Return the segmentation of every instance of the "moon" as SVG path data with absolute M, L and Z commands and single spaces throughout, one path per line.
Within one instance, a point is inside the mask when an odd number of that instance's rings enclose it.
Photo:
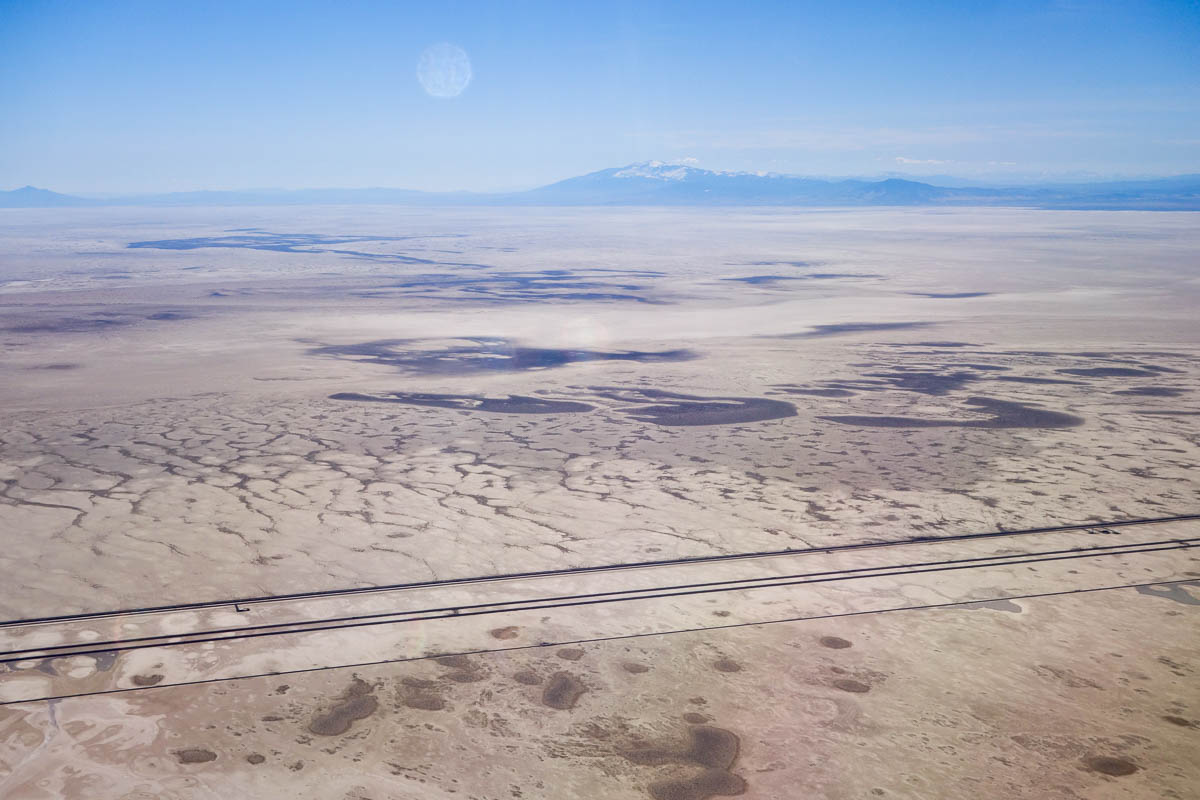
M 417 78 L 427 94 L 433 97 L 450 98 L 460 95 L 470 83 L 472 76 L 471 64 L 467 54 L 461 47 L 443 42 L 432 45 L 423 51 L 417 64 Z

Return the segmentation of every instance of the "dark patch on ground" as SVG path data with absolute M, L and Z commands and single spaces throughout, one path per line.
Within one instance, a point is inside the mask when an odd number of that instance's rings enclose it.
M 727 658 L 721 658 L 713 663 L 713 668 L 721 672 L 730 673 L 739 672 L 743 669 L 742 665 L 734 660 Z
M 819 642 L 821 646 L 832 649 L 844 649 L 852 647 L 852 642 L 840 637 L 832 636 L 825 636 L 820 638 Z
M 403 702 L 406 707 L 414 709 L 430 711 L 436 711 L 443 710 L 447 703 L 440 697 L 435 695 L 415 693 L 411 693 L 406 695 Z
M 741 777 L 725 770 L 717 769 L 706 769 L 698 774 L 684 779 L 675 779 L 652 784 L 649 788 L 649 793 L 654 800 L 703 800 L 715 796 L 733 796 L 743 794 L 746 789 L 746 783 Z
M 856 278 L 880 278 L 884 276 L 876 274 L 838 273 L 813 273 L 804 275 L 759 275 L 731 278 L 722 278 L 723 281 L 741 282 L 751 285 L 771 285 L 783 281 L 824 280 L 830 280 Z
M 1001 376 L 997 376 L 992 379 L 994 380 L 1017 383 L 1038 384 L 1086 385 L 1083 382 L 1065 379 L 1059 379 L 1039 377 Z
M 435 273 L 403 277 L 396 282 L 354 292 L 355 296 L 376 298 L 393 296 L 475 300 L 497 302 L 525 302 L 533 300 L 604 301 L 612 300 L 659 304 L 663 301 L 627 292 L 643 291 L 648 288 L 645 284 L 599 280 L 593 273 L 607 273 L 614 276 L 644 278 L 661 276 L 658 272 L 586 269 L 580 270 L 547 269 L 535 271 L 501 271 L 466 277 L 455 274 Z
M 946 293 L 922 292 L 907 292 L 908 295 L 939 299 L 961 299 L 988 296 L 992 294 L 991 292 L 968 292 Z
M 126 325 L 132 324 L 135 320 L 131 318 L 118 319 L 112 318 L 96 318 L 60 317 L 55 319 L 30 322 L 8 326 L 2 330 L 11 333 L 94 333 L 112 329 Z
M 601 397 L 628 403 L 651 403 L 617 409 L 640 422 L 649 422 L 665 426 L 696 426 L 742 424 L 796 416 L 796 407 L 790 403 L 765 398 L 713 397 L 694 396 L 650 389 L 628 389 L 617 387 L 588 387 Z
M 650 671 L 650 667 L 636 662 L 624 662 L 621 667 L 627 672 L 634 674 L 642 674 Z
M 72 370 L 81 368 L 82 365 L 77 363 L 51 363 L 47 364 L 28 367 L 32 370 L 44 370 L 61 371 Z
M 866 693 L 870 691 L 870 685 L 853 679 L 838 679 L 833 681 L 833 686 L 840 690 L 852 693 Z
M 740 739 L 736 734 L 725 729 L 707 725 L 698 724 L 688 729 L 690 742 L 687 750 L 679 750 L 668 747 L 649 745 L 628 750 L 622 754 L 630 762 L 646 766 L 659 766 L 673 763 L 694 765 L 702 768 L 700 772 L 683 777 L 659 781 L 650 785 L 649 792 L 655 800 L 704 800 L 715 795 L 730 796 L 743 794 L 747 787 L 745 780 L 730 771 L 737 759 L 740 749 Z
M 257 753 L 252 753 L 246 756 L 246 761 L 252 765 L 256 765 L 264 763 L 266 759 L 264 755 Z
M 179 311 L 166 310 L 149 314 L 143 313 L 100 311 L 74 316 L 63 315 L 50 317 L 30 314 L 20 314 L 27 320 L 8 325 L 0 330 L 11 333 L 96 333 L 136 324 L 147 320 L 154 321 L 165 321 L 191 319 L 192 315 Z M 43 367 L 47 368 L 71 368 L 69 367 Z
M 1192 581 L 1192 582 L 1164 585 L 1139 586 L 1134 588 L 1139 594 L 1166 599 L 1185 605 L 1200 606 L 1200 597 L 1195 596 L 1185 590 L 1184 586 L 1200 587 L 1200 581 Z
M 608 351 L 523 347 L 514 345 L 510 340 L 490 337 L 469 337 L 458 341 L 468 343 L 432 349 L 420 346 L 429 340 L 382 340 L 356 344 L 323 346 L 308 350 L 309 355 L 329 356 L 394 367 L 406 372 L 437 375 L 465 375 L 553 368 L 579 362 L 608 361 L 632 361 L 646 363 L 690 361 L 698 357 L 694 352 L 685 349 L 652 352 L 634 351 Z
M 1158 386 L 1150 386 L 1146 387 L 1136 387 L 1124 390 L 1119 390 L 1112 393 L 1116 395 L 1161 397 L 1176 397 L 1186 393 L 1186 390 L 1174 387 Z
M 1163 715 L 1163 720 L 1177 726 L 1192 728 L 1200 728 L 1200 723 L 1181 717 L 1173 715 Z
M 519 635 L 519 626 L 507 626 L 490 630 L 490 635 L 494 638 L 502 640 L 507 640 L 515 638 Z
M 542 695 L 542 703 L 547 706 L 559 710 L 568 710 L 573 708 L 579 699 L 587 690 L 586 686 L 576 677 L 566 672 L 557 672 L 551 678 Z
M 1081 760 L 1087 770 L 1115 777 L 1130 775 L 1138 771 L 1139 766 L 1127 759 L 1109 756 L 1089 756 Z
M 353 722 L 367 718 L 378 709 L 378 700 L 371 692 L 371 687 L 364 681 L 356 677 L 341 697 L 324 712 L 315 716 L 309 723 L 308 728 L 312 733 L 323 736 L 338 736 L 349 730 Z
M 864 323 L 849 323 L 816 325 L 809 331 L 778 335 L 771 338 L 811 338 L 845 334 L 918 328 L 931 326 L 936 323 L 924 321 L 915 321 L 913 322 Z
M 1093 368 L 1066 368 L 1055 370 L 1061 374 L 1067 374 L 1085 377 L 1159 377 L 1159 372 L 1155 370 L 1124 367 L 1097 367 Z
M 945 348 L 976 347 L 981 346 L 977 343 L 973 343 L 953 341 L 922 341 L 924 342 L 906 343 L 881 343 L 880 346 L 904 348 L 914 348 L 918 347 L 931 348 Z
M 1176 416 L 1200 416 L 1200 411 L 1188 410 L 1148 410 L 1134 412 L 1143 415 Z
M 441 666 L 458 669 L 473 670 L 475 666 L 468 656 L 460 654 L 453 655 L 441 656 L 434 659 L 435 663 Z
M 158 673 L 147 675 L 136 675 L 132 676 L 131 681 L 135 686 L 144 687 L 156 685 L 164 679 L 164 675 Z
M 949 427 L 982 428 L 1066 428 L 1083 425 L 1084 419 L 1069 414 L 1029 406 L 1019 403 L 983 397 L 970 397 L 964 402 L 990 412 L 995 416 L 984 420 L 927 419 L 895 416 L 823 416 L 818 419 L 849 425 L 868 427 L 908 428 Z
M 753 266 L 758 267 L 781 266 L 791 266 L 799 268 L 806 268 L 814 266 L 818 266 L 826 262 L 810 261 L 752 261 L 741 264 L 729 263 L 730 266 Z
M 556 655 L 562 659 L 570 661 L 579 661 L 585 654 L 584 650 L 576 648 L 565 648 L 557 651 Z
M 839 388 L 813 389 L 808 389 L 784 386 L 772 387 L 785 394 L 824 397 L 847 397 L 856 396 L 855 392 Z
M 1011 600 L 1005 599 L 998 599 L 989 601 L 965 603 L 953 607 L 965 610 L 992 610 L 1018 614 L 1023 613 L 1023 608 Z
M 447 674 L 446 678 L 457 683 L 470 683 L 479 682 L 485 679 L 486 675 L 482 672 L 473 670 L 467 670 L 465 671 L 455 671 Z
M 513 675 L 514 680 L 519 683 L 532 686 L 537 685 L 541 685 L 543 681 L 541 676 L 530 670 L 522 670 Z
M 568 401 L 557 401 L 510 394 L 507 398 L 489 398 L 477 396 L 419 393 L 391 392 L 384 396 L 353 393 L 338 393 L 330 395 L 329 399 L 345 401 L 396 403 L 410 405 L 496 413 L 541 414 L 577 413 L 593 411 L 595 407 L 584 403 Z
M 903 370 L 898 372 L 882 373 L 865 373 L 863 377 L 880 379 L 878 381 L 865 383 L 861 385 L 855 382 L 846 382 L 845 386 L 870 390 L 882 384 L 889 388 L 938 396 L 963 388 L 966 384 L 979 380 L 980 376 L 973 372 L 964 371 L 942 372 L 911 370 Z
M 206 763 L 216 760 L 218 756 L 215 752 L 201 748 L 188 748 L 175 751 L 175 754 L 179 763 L 184 764 Z
M 690 724 L 704 724 L 712 720 L 709 716 L 695 712 L 687 712 L 682 715 L 683 720 Z

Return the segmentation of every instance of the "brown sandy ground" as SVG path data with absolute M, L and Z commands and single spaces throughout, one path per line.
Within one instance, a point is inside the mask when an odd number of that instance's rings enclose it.
M 464 656 L 0 707 L 0 793 L 11 800 L 140 798 L 279 797 L 391 800 L 406 798 L 702 798 L 740 795 L 749 798 L 1189 798 L 1200 781 L 1195 753 L 1200 730 L 1198 594 L 1192 589 L 1166 592 L 1124 590 L 960 608 L 773 625 Z M 492 634 L 499 647 L 515 632 L 500 626 Z M 714 603 L 711 620 L 718 625 L 723 611 Z

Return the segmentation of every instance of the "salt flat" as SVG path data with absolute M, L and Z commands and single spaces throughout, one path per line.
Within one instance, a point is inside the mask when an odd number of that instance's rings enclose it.
M 0 217 L 0 614 L 9 620 L 610 564 L 853 544 L 1197 513 L 1200 230 L 1191 214 L 994 209 L 918 210 L 413 209 L 329 208 L 10 210 Z M 608 677 L 651 682 L 642 717 L 631 687 L 598 707 L 514 706 L 492 722 L 484 699 L 446 701 L 421 757 L 391 761 L 382 752 L 425 725 L 398 681 L 427 662 L 289 679 L 305 696 L 277 696 L 269 679 L 10 706 L 0 712 L 0 781 L 12 797 L 102 796 L 92 778 L 68 785 L 60 772 L 104 723 L 124 726 L 111 751 L 87 750 L 88 775 L 109 777 L 113 797 L 221 795 L 226 785 L 266 798 L 282 778 L 310 797 L 510 796 L 509 783 L 532 796 L 705 797 L 699 788 L 647 789 L 702 768 L 722 793 L 775 798 L 802 774 L 831 797 L 928 796 L 931 770 L 962 769 L 962 781 L 938 784 L 950 798 L 1020 762 L 1013 796 L 1037 796 L 1032 777 L 1051 769 L 1064 797 L 1185 796 L 1181 751 L 1193 738 L 1199 697 L 1181 678 L 1198 662 L 1195 587 L 1172 583 L 1173 602 L 1133 591 L 1021 602 L 1019 608 L 888 613 L 819 630 L 810 623 L 652 639 L 595 646 Z M 784 705 L 769 736 L 751 733 L 749 711 L 689 709 L 719 733 L 705 733 L 731 758 L 692 759 L 686 724 L 665 721 L 693 681 L 709 703 L 725 680 L 739 680 L 739 707 L 769 706 L 819 683 L 804 712 Z M 518 761 L 562 755 L 545 775 L 497 773 L 459 788 L 433 766 L 487 740 L 522 749 Z M 871 693 L 832 689 L 832 650 L 792 645 L 812 632 L 856 641 L 867 635 L 893 643 L 846 673 Z M 323 706 L 396 690 L 395 711 L 348 723 L 333 745 L 304 731 Z M 74 670 L 99 684 L 155 671 L 152 664 L 50 662 L 9 667 L 8 679 L 45 681 Z M 815 765 L 887 744 L 915 759 L 913 768 L 835 775 Z M 234 698 L 254 696 L 253 712 L 282 717 L 269 731 L 246 723 L 199 739 L 174 726 L 224 725 Z M 1083 690 L 1100 715 L 1027 723 L 1029 709 Z M 904 733 L 914 692 L 963 731 L 931 737 L 932 716 Z M 1023 698 L 966 700 L 1009 679 L 1005 670 L 1031 670 Z M 1016 572 L 956 591 L 957 601 L 1003 597 Z M 878 710 L 875 673 L 922 687 Z M 732 673 L 693 664 L 695 648 L 761 667 Z M 372 773 L 353 782 L 332 767 L 352 743 Z M 598 676 L 538 666 L 539 687 L 503 690 L 539 694 L 560 671 L 592 690 Z M 471 662 L 488 674 L 524 669 L 523 656 L 492 654 Z M 1152 573 L 1147 580 L 1195 580 L 1184 554 Z M 658 756 L 626 758 L 637 740 L 671 739 Z M 1137 774 L 1108 774 L 1088 758 L 1127 759 Z M 566 744 L 529 732 L 550 714 Z M 1119 651 L 1125 684 L 1097 665 Z M 184 674 L 205 665 L 200 651 L 171 666 Z M 1150 609 L 1150 648 L 1131 633 Z M 738 613 L 751 624 L 764 604 L 748 599 Z M 1001 765 L 971 773 L 965 754 Z M 52 733 L 69 712 L 81 721 L 66 734 Z M 930 665 L 896 643 L 923 643 Z M 1014 742 L 979 755 L 990 736 Z M 646 680 L 620 662 L 652 665 Z M 595 759 L 579 748 L 595 728 Z M 1119 577 L 1132 586 L 1139 561 Z

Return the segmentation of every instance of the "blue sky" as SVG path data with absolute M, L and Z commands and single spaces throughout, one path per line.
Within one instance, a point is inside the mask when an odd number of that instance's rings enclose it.
M 1200 173 L 1200 0 L 1169 2 L 762 2 L 352 2 L 141 2 L 0 0 L 0 189 L 32 184 L 69 192 L 134 192 L 217 188 L 386 186 L 437 190 L 522 188 L 633 161 L 695 159 L 701 167 L 821 175 L 953 175 L 994 180 Z M 473 80 L 456 98 L 431 97 L 415 77 L 421 52 L 440 41 L 456 44 L 470 56 Z

